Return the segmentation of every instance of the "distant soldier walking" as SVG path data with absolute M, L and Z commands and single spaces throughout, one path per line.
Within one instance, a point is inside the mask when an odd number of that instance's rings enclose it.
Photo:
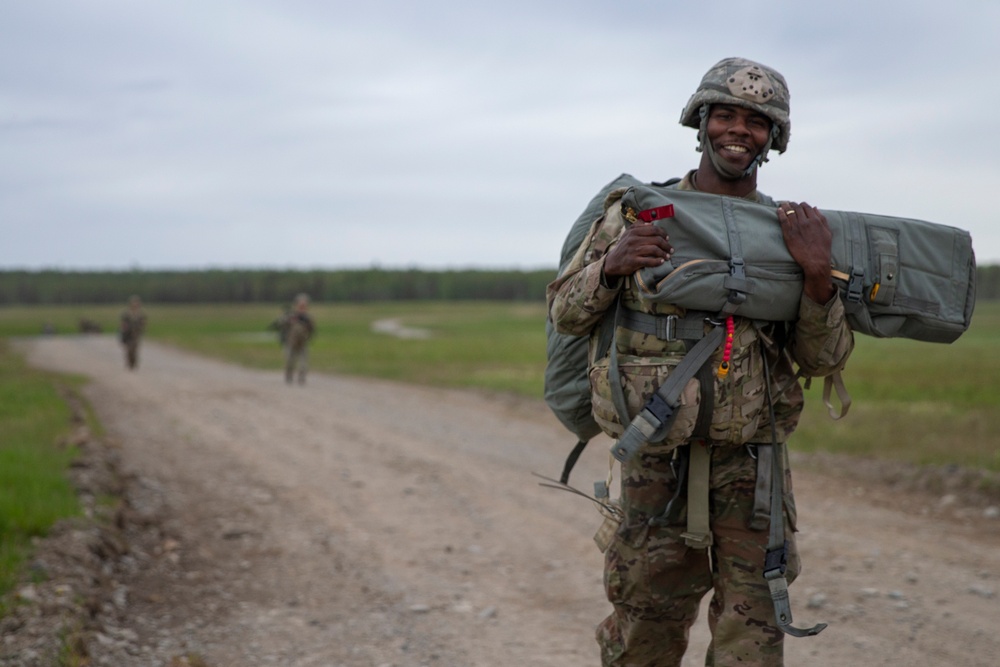
M 133 371 L 138 365 L 138 350 L 141 338 L 145 331 L 147 319 L 143 310 L 140 297 L 133 295 L 129 300 L 127 308 L 122 313 L 120 319 L 120 340 L 125 350 L 126 367 Z
M 291 311 L 282 318 L 279 330 L 285 353 L 285 379 L 287 384 L 292 384 L 297 375 L 298 384 L 305 384 L 308 362 L 308 344 L 315 331 L 315 324 L 308 312 L 309 298 L 306 294 L 298 294 L 295 299 Z

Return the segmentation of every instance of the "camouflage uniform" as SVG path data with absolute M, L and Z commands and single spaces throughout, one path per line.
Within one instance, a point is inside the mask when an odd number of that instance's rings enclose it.
M 804 395 L 796 379 L 796 365 L 803 376 L 824 376 L 842 368 L 854 344 L 839 295 L 819 305 L 803 295 L 797 322 L 758 324 L 736 317 L 729 374 L 713 380 L 714 401 L 707 433 L 695 437 L 702 384 L 694 377 L 683 390 L 676 420 L 664 442 L 648 444 L 622 467 L 621 503 L 625 518 L 606 552 L 605 587 L 614 612 L 596 629 L 604 666 L 679 666 L 702 596 L 713 588 L 708 621 L 713 636 L 706 665 L 782 665 L 783 633 L 775 622 L 773 605 L 763 571 L 769 531 L 750 528 L 757 475 L 755 448 L 773 442 L 765 394 L 762 356 L 768 357 L 773 389 L 789 388 L 774 399 L 775 416 L 774 433 L 781 447 L 798 424 Z M 612 402 L 608 367 L 610 355 L 599 358 L 602 320 L 613 315 L 616 299 L 624 309 L 659 315 L 687 315 L 681 306 L 648 302 L 640 298 L 631 279 L 604 277 L 604 259 L 625 226 L 617 200 L 621 193 L 612 193 L 605 204 L 605 215 L 596 221 L 568 269 L 548 287 L 549 314 L 558 332 L 573 335 L 590 335 L 590 377 L 594 417 L 605 432 L 616 439 L 625 429 Z M 633 418 L 686 352 L 685 344 L 616 326 L 614 342 L 629 420 Z M 683 495 L 665 511 L 680 482 L 675 467 L 680 446 L 709 448 L 711 462 L 709 512 L 714 543 L 708 550 L 689 547 L 679 535 L 686 530 L 686 509 Z M 800 572 L 794 537 L 795 507 L 786 459 L 784 492 L 785 526 L 789 546 L 787 578 L 791 581 Z M 746 198 L 773 206 L 774 201 L 755 191 Z M 787 141 L 787 115 L 783 134 L 774 133 L 781 150 Z M 707 364 L 715 369 L 722 360 L 721 347 Z M 675 187 L 693 190 L 690 173 Z
M 138 350 L 142 335 L 146 332 L 146 316 L 141 307 L 141 300 L 136 295 L 130 298 L 128 307 L 121 313 L 119 330 L 120 340 L 125 350 L 126 366 L 130 369 L 135 369 L 138 365 Z
M 315 324 L 312 318 L 306 311 L 309 299 L 304 295 L 299 295 L 291 312 L 283 316 L 280 332 L 285 354 L 285 379 L 287 383 L 291 384 L 297 375 L 299 384 L 305 383 L 308 366 L 308 344 L 315 331 Z

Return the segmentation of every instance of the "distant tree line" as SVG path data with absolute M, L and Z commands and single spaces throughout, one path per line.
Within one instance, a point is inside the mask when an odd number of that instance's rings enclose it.
M 1000 299 L 1000 265 L 987 265 L 978 267 L 977 266 L 976 300 L 995 300 Z
M 545 299 L 545 286 L 555 277 L 556 269 L 525 271 L 503 270 L 430 270 L 408 269 L 393 270 L 372 268 L 353 270 L 276 270 L 116 271 L 73 272 L 49 270 L 41 271 L 0 271 L 0 305 L 124 303 L 132 293 L 140 295 L 144 301 L 158 303 L 279 303 L 289 301 L 298 292 L 306 292 L 314 301 L 353 302 L 400 300 L 480 300 L 539 301 Z M 977 300 L 1000 300 L 1000 264 L 977 267 Z
M 0 271 L 0 305 L 124 303 L 132 293 L 139 295 L 147 302 L 162 303 L 272 303 L 289 301 L 296 293 L 305 292 L 315 301 L 356 302 L 387 300 L 486 300 L 531 301 L 544 300 L 545 287 L 555 276 L 555 269 L 527 271 L 499 270 L 446 270 L 436 271 L 413 269 L 392 270 L 372 268 L 355 270 L 243 270 L 149 271 Z

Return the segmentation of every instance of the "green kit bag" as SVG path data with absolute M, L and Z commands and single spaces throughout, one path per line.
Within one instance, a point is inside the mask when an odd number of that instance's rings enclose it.
M 561 423 L 584 443 L 602 431 L 591 413 L 591 402 L 589 382 L 587 374 L 588 358 L 588 336 L 573 336 L 556 332 L 551 322 L 547 319 L 546 324 L 547 346 L 547 360 L 544 377 L 544 400 Z M 593 224 L 603 213 L 603 204 L 608 194 L 615 189 L 641 184 L 639 180 L 627 174 L 622 174 L 601 189 L 590 201 L 571 227 L 563 245 L 560 256 L 559 275 L 564 272 Z
M 621 200 L 622 213 L 628 221 L 646 220 L 665 229 L 675 250 L 671 260 L 658 267 L 642 269 L 635 276 L 641 295 L 653 301 L 676 304 L 692 309 L 719 312 L 727 305 L 730 313 L 757 320 L 788 321 L 796 319 L 802 291 L 802 272 L 785 247 L 775 208 L 745 200 L 696 192 L 653 188 L 639 184 L 630 187 Z M 901 337 L 930 342 L 951 343 L 969 328 L 975 303 L 975 260 L 970 233 L 954 227 L 917 220 L 878 215 L 822 210 L 833 234 L 831 273 L 845 303 L 849 324 L 855 332 L 877 337 Z

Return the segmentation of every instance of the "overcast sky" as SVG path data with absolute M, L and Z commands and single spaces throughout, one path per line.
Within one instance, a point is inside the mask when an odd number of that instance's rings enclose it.
M 679 113 L 708 67 L 723 57 L 744 55 L 783 72 L 793 97 L 790 149 L 761 168 L 759 188 L 776 198 L 802 200 L 824 208 L 914 217 L 969 229 L 980 264 L 1000 262 L 1000 228 L 994 194 L 1000 186 L 1000 47 L 1000 3 L 995 0 L 730 1 L 358 0 L 0 0 L 0 268 L 125 269 L 232 267 L 538 268 L 555 266 L 566 230 L 596 190 L 624 171 L 648 181 L 678 176 L 697 165 L 695 131 L 678 125 Z

